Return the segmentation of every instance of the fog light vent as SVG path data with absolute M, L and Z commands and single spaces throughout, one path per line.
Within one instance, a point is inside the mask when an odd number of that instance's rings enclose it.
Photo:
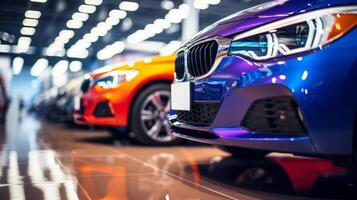
M 246 114 L 241 124 L 242 127 L 247 129 L 253 132 L 270 133 L 293 134 L 304 134 L 307 132 L 305 127 L 302 121 L 302 116 L 299 112 L 298 106 L 294 99 L 290 97 L 273 97 L 275 98 L 270 98 L 258 100 L 254 102 Z
M 94 111 L 94 116 L 97 117 L 112 117 L 114 116 L 109 106 L 109 102 L 101 102 L 99 103 L 98 103 Z

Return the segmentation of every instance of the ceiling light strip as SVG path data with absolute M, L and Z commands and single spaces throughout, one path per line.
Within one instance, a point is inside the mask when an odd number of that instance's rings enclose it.
M 89 15 L 94 13 L 97 9 L 96 5 L 97 6 L 100 6 L 103 2 L 103 0 L 85 0 L 83 4 L 78 7 L 78 11 L 74 12 L 72 15 L 71 19 L 66 22 L 66 25 L 67 29 L 62 29 L 54 40 L 47 48 L 43 49 L 43 54 L 47 56 L 58 56 L 60 57 L 66 55 L 65 45 L 75 36 L 75 29 L 79 29 L 83 27 L 84 22 L 85 22 L 89 19 Z M 80 55 L 76 56 L 79 58 L 84 58 L 88 56 L 88 52 L 80 52 Z
M 127 11 L 131 11 L 131 12 L 135 11 L 139 8 L 139 4 L 135 2 L 124 1 L 119 4 L 119 9 L 114 9 L 110 11 L 106 19 L 98 23 L 88 33 L 84 34 L 82 38 L 75 43 L 68 49 L 67 54 L 68 57 L 76 58 L 78 53 L 80 55 L 82 54 L 78 52 L 88 52 L 87 49 L 101 37 L 105 36 L 113 27 L 119 24 L 119 22 L 127 17 Z M 118 49 L 124 49 L 125 45 L 119 41 L 107 47 L 112 53 L 115 46 Z M 108 50 L 104 52 L 109 52 Z

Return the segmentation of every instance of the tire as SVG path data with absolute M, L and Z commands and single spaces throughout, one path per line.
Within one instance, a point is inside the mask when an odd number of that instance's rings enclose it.
M 352 161 L 352 165 L 354 177 L 357 179 L 357 114 L 356 114 L 354 126 L 353 140 L 351 141 L 353 141 L 352 148 L 353 146 Z
M 130 125 L 131 129 L 134 133 L 136 139 L 140 142 L 147 145 L 162 146 L 171 145 L 179 143 L 182 140 L 174 136 L 173 136 L 169 126 L 168 119 L 168 113 L 170 109 L 170 105 L 169 101 L 170 95 L 170 84 L 154 84 L 141 91 L 135 100 L 133 104 L 130 119 Z
M 271 152 L 267 151 L 259 150 L 243 148 L 226 146 L 216 146 L 220 149 L 224 151 L 229 153 L 238 158 L 247 159 L 256 159 L 263 158 L 268 154 Z

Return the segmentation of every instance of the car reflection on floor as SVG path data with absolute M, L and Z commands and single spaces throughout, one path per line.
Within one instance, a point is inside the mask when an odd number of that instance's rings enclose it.
M 245 188 L 254 191 L 259 191 L 268 192 L 264 195 L 274 194 L 295 195 L 320 198 L 351 198 L 356 197 L 356 188 L 351 176 L 346 168 L 335 166 L 331 161 L 297 157 L 285 155 L 270 155 L 266 159 L 258 160 L 240 160 L 233 157 L 223 157 L 219 156 L 213 157 L 206 162 L 195 165 L 186 165 L 173 154 L 169 153 L 158 153 L 146 159 L 147 165 L 141 166 L 139 170 L 140 176 L 134 176 L 135 178 L 125 179 L 125 172 L 130 169 L 130 165 L 126 165 L 126 158 L 120 155 L 116 158 L 110 157 L 90 158 L 77 158 L 74 154 L 74 168 L 79 174 L 79 183 L 90 193 L 90 197 L 96 199 L 101 199 L 99 195 L 103 195 L 104 199 L 135 199 L 139 194 L 146 199 L 165 199 L 166 195 L 173 199 L 184 199 L 197 197 L 197 194 L 190 196 L 175 186 L 175 181 L 171 177 L 177 177 L 192 181 L 196 184 L 200 184 L 202 178 L 208 180 L 214 184 L 220 185 L 224 184 L 232 190 Z M 99 173 L 110 175 L 112 177 L 103 182 L 98 182 L 92 177 Z M 113 166 L 113 159 L 119 159 L 122 164 L 118 166 Z M 126 192 L 127 187 L 132 189 Z M 101 164 L 95 164 L 94 160 Z M 106 189 L 100 189 L 106 186 Z
M 175 187 L 177 181 L 171 177 L 174 176 L 181 177 L 190 180 L 192 179 L 188 176 L 196 174 L 186 173 L 184 164 L 172 154 L 168 153 L 161 153 L 153 155 L 147 159 L 147 165 L 140 166 L 134 174 L 130 168 L 132 163 L 128 162 L 125 156 L 92 157 L 78 156 L 74 152 L 73 157 L 73 167 L 80 185 L 85 188 L 88 194 L 91 199 L 120 199 L 124 200 L 129 199 L 157 199 L 166 199 L 170 196 L 170 199 L 193 199 L 197 197 L 197 193 L 191 196 L 180 188 Z M 99 175 L 107 178 L 101 179 L 95 179 Z M 122 164 L 113 166 L 113 162 Z M 199 184 L 199 180 L 196 179 L 196 184 Z
M 268 155 L 265 159 L 253 160 L 244 160 L 235 158 L 217 149 L 208 146 L 192 145 L 168 147 L 149 147 L 131 143 L 129 138 L 124 142 L 112 142 L 108 132 L 101 130 L 91 130 L 72 127 L 37 120 L 34 116 L 24 114 L 21 122 L 14 120 L 8 121 L 4 130 L 0 131 L 0 199 L 68 199 L 72 200 L 81 199 L 119 200 L 136 199 L 160 200 L 185 199 L 189 200 L 196 199 L 289 199 L 322 198 L 353 199 L 357 198 L 356 182 L 348 169 L 341 166 L 337 166 L 330 161 L 275 153 Z
M 276 193 L 304 196 L 323 198 L 352 198 L 357 196 L 356 184 L 353 177 L 347 169 L 343 167 L 335 166 L 331 161 L 306 158 L 302 158 L 290 156 L 273 155 L 261 160 L 240 160 L 233 157 L 227 157 L 223 158 L 219 157 L 213 158 L 206 164 L 199 165 L 201 175 L 211 179 L 211 180 L 221 182 L 227 185 L 254 190 Z
M 55 157 L 55 152 L 50 150 L 30 151 L 28 154 L 27 162 L 24 162 L 23 158 L 19 157 L 16 151 L 8 151 L 8 157 L 4 155 L 7 150 L 8 149 L 4 148 L 1 157 L 2 160 L 1 165 L 1 172 L 0 176 L 1 180 L 0 187 L 0 195 L 1 199 L 16 199 L 20 200 L 31 199 L 67 199 L 74 200 L 79 199 L 77 192 L 83 192 L 81 188 L 78 188 L 76 178 L 69 173 L 67 173 Z M 80 199 L 86 199 L 85 197 Z

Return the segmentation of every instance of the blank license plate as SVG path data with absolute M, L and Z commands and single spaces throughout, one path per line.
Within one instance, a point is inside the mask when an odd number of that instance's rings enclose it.
M 79 111 L 80 110 L 81 102 L 81 96 L 80 95 L 76 95 L 74 98 L 74 109 L 75 111 Z
M 192 89 L 193 87 L 191 82 L 183 82 L 181 83 L 176 83 L 171 85 L 171 106 L 172 110 L 189 111 L 191 110 L 192 100 Z

